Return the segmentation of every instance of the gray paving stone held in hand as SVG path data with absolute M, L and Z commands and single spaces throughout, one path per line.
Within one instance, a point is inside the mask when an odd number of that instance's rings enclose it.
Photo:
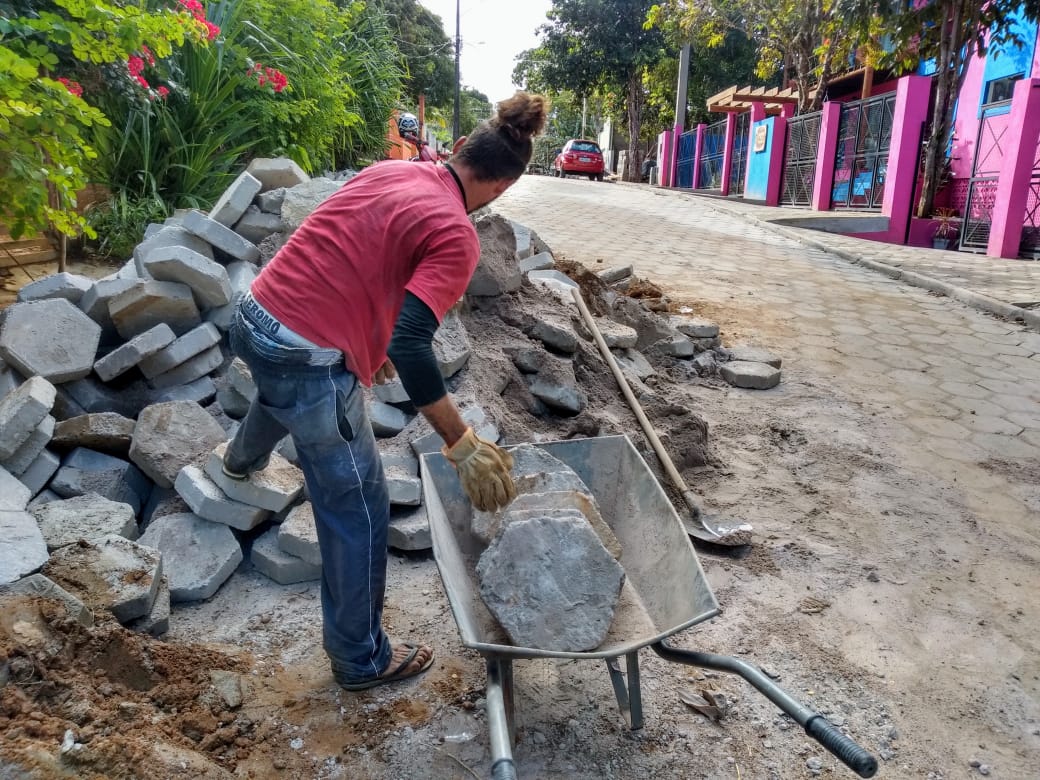
M 261 182 L 261 194 L 279 188 L 290 188 L 309 181 L 310 177 L 296 162 L 289 158 L 281 157 L 277 158 L 252 158 L 245 171 Z
M 446 379 L 450 378 L 459 372 L 469 361 L 472 351 L 471 343 L 467 332 L 459 316 L 454 313 L 450 313 L 445 316 L 435 334 L 432 344 L 434 352 L 442 377 Z
M 306 561 L 287 552 L 279 546 L 278 528 L 272 528 L 254 541 L 251 553 L 251 562 L 258 571 L 278 583 L 284 585 L 321 579 L 321 566 Z
M 109 312 L 116 330 L 123 339 L 130 339 L 161 323 L 165 323 L 178 335 L 184 334 L 202 321 L 190 287 L 180 283 L 149 280 L 139 282 L 109 299 Z
M 139 367 L 144 376 L 151 379 L 173 369 L 206 350 L 220 343 L 221 335 L 219 331 L 213 324 L 206 322 L 194 328 L 171 342 L 165 348 L 141 361 Z
M 191 232 L 204 239 L 217 249 L 235 259 L 254 263 L 258 261 L 260 256 L 258 248 L 252 243 L 225 226 L 194 209 L 185 216 L 184 227 Z
M 105 609 L 123 624 L 149 613 L 156 597 L 164 566 L 163 557 L 159 550 L 117 535 L 109 535 L 92 541 L 68 545 L 55 551 L 43 571 L 45 575 L 80 599 L 96 613 Z
M 462 420 L 473 429 L 477 436 L 488 441 L 497 443 L 500 437 L 500 433 L 495 423 L 480 406 L 471 406 L 461 411 Z M 444 443 L 438 433 L 431 432 L 410 441 L 409 445 L 413 453 L 418 457 L 424 454 L 439 452 Z
M 141 537 L 140 544 L 148 545 L 161 551 L 170 586 L 171 602 L 176 603 L 201 600 L 211 597 L 232 574 L 243 559 L 242 550 L 229 526 L 205 520 L 192 513 L 182 513 L 155 518 Z
M 467 288 L 466 293 L 473 296 L 496 296 L 518 290 L 522 284 L 522 278 L 517 262 L 516 252 L 517 248 L 515 235 L 511 223 L 495 213 L 478 219 L 475 225 L 480 242 L 481 250 L 480 260 Z
M 205 471 L 230 498 L 248 504 L 275 512 L 280 512 L 292 503 L 303 489 L 303 473 L 277 453 L 272 453 L 270 462 L 265 469 L 250 474 L 248 479 L 240 481 L 228 478 L 222 471 L 222 460 L 227 444 L 223 443 L 216 447 L 205 462 Z
M 190 464 L 182 468 L 174 483 L 175 489 L 196 515 L 212 522 L 221 523 L 240 530 L 247 531 L 259 525 L 270 517 L 269 511 L 230 499 L 205 472 L 202 468 Z
M 379 401 L 374 401 L 368 406 L 369 416 L 373 431 L 377 437 L 386 438 L 396 436 L 407 426 L 409 420 L 408 415 L 395 407 Z
M 129 455 L 131 460 L 160 487 L 172 487 L 175 479 L 183 467 L 200 459 L 225 439 L 225 434 L 219 423 L 199 405 L 191 401 L 171 401 L 152 405 L 144 409 L 137 420 Z
M 50 441 L 55 427 L 55 418 L 48 414 L 11 457 L 0 461 L 0 465 L 17 477 L 21 477 L 39 456 Z
M 309 502 L 305 501 L 292 508 L 278 528 L 278 545 L 285 552 L 303 560 L 308 563 L 320 567 L 322 559 L 312 506 Z
M 137 535 L 137 527 L 134 509 L 128 504 L 109 500 L 95 493 L 90 493 L 44 504 L 31 510 L 38 524 L 50 551 L 75 543 L 82 538 L 91 541 L 112 533 L 133 540 Z
M 38 375 L 54 383 L 65 382 L 87 376 L 92 368 L 100 340 L 101 327 L 65 298 L 56 298 L 40 301 L 14 304 L 8 308 L 0 330 L 0 357 L 26 376 Z
M 48 553 L 45 542 L 36 521 L 29 512 L 0 509 L 0 585 L 12 583 L 40 569 L 48 561 Z M 0 472 L 0 489 L 5 484 Z
M 136 336 L 95 362 L 94 370 L 102 380 L 109 382 L 169 346 L 177 338 L 171 328 L 164 323 L 160 323 Z
M 167 246 L 153 249 L 144 256 L 143 265 L 153 279 L 162 281 L 185 283 L 192 291 L 199 310 L 204 311 L 228 304 L 232 295 L 232 289 L 226 268 L 214 260 L 208 259 L 187 247 L 177 246 Z
M 228 379 L 231 385 L 246 398 L 251 401 L 255 398 L 257 391 L 251 372 L 247 364 L 239 358 L 235 357 L 229 366 L 228 373 Z
M 543 252 L 520 260 L 518 267 L 521 274 L 526 275 L 533 271 L 549 270 L 555 268 L 555 261 L 551 253 Z
M 56 390 L 50 382 L 34 375 L 0 400 L 0 460 L 10 458 L 23 445 L 53 408 L 56 397 Z
M 624 570 L 605 548 L 587 521 L 577 518 L 544 516 L 510 523 L 482 554 L 476 567 L 482 599 L 516 645 L 543 650 L 574 652 L 593 650 L 602 643 L 608 633 L 624 580 Z
M 738 388 L 764 390 L 774 388 L 780 383 L 781 375 L 781 370 L 763 362 L 732 361 L 720 365 L 720 374 L 725 381 Z
M 388 546 L 394 549 L 413 552 L 427 550 L 432 548 L 432 540 L 426 507 L 420 506 L 403 512 L 396 512 L 391 515 L 388 528 Z
M 243 295 L 248 292 L 253 281 L 259 273 L 259 267 L 253 263 L 241 261 L 230 262 L 226 267 L 232 292 L 230 302 L 222 306 L 216 307 L 206 312 L 206 321 L 210 322 L 223 332 L 227 331 L 231 325 L 236 311 Z
M 85 292 L 91 288 L 93 281 L 88 277 L 67 272 L 60 272 L 29 283 L 18 291 L 17 300 L 23 302 L 56 298 L 64 298 L 74 304 L 79 303 Z
M 234 231 L 249 241 L 257 245 L 269 236 L 282 231 L 284 227 L 280 213 L 269 213 L 261 211 L 257 206 L 250 205 L 242 216 L 233 226 Z
M 17 594 L 52 600 L 61 602 L 66 608 L 68 615 L 87 629 L 94 625 L 93 615 L 83 602 L 75 596 L 42 574 L 32 574 L 0 587 L 0 603 L 8 594 Z
M 57 423 L 51 443 L 55 449 L 68 450 L 77 447 L 84 447 L 124 458 L 128 456 L 135 424 L 134 420 L 114 412 L 102 412 L 77 416 Z
M 24 472 L 20 475 L 19 479 L 30 491 L 31 495 L 36 496 L 48 483 L 58 470 L 60 463 L 58 456 L 44 448 Z
M 149 384 L 157 390 L 162 390 L 179 385 L 185 385 L 200 379 L 217 370 L 224 363 L 224 356 L 219 346 L 214 346 L 194 356 L 172 369 L 149 379 Z
M 152 484 L 133 464 L 121 459 L 85 448 L 77 448 L 66 457 L 49 487 L 65 499 L 93 492 L 111 500 L 129 504 L 137 514 L 150 494 Z
M 224 192 L 210 211 L 209 217 L 224 226 L 231 227 L 237 222 L 251 205 L 255 196 L 262 190 L 262 182 L 247 171 L 243 171 Z

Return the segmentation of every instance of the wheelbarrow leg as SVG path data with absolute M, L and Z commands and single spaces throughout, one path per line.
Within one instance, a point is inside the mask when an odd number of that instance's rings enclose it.
M 492 765 L 491 769 L 493 780 L 516 780 L 517 774 L 512 752 L 515 736 L 513 710 L 513 677 L 511 659 L 487 658 L 486 711 L 490 738 Z
M 606 663 L 620 711 L 632 731 L 643 728 L 643 716 L 641 698 L 640 678 L 637 651 L 626 654 L 626 663 L 628 679 L 627 683 L 621 671 L 617 658 L 606 659 Z

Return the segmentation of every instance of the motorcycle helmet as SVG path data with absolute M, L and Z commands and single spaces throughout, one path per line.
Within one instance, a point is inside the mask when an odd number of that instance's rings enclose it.
M 400 136 L 408 138 L 418 138 L 420 130 L 419 122 L 416 116 L 410 113 L 400 113 L 397 118 L 397 125 Z

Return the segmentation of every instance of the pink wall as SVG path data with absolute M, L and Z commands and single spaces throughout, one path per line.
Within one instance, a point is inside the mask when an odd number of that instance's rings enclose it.
M 986 60 L 977 56 L 969 63 L 964 83 L 959 97 L 957 114 L 954 123 L 954 131 L 951 160 L 951 173 L 953 178 L 967 178 L 971 176 L 979 125 L 978 107 L 980 103 Z

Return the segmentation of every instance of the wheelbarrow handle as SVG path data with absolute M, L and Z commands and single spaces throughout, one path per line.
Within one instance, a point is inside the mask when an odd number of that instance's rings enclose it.
M 815 715 L 805 726 L 806 733 L 817 741 L 846 765 L 860 776 L 866 778 L 873 777 L 878 768 L 877 760 L 868 752 L 847 736 L 821 715 Z
M 652 649 L 664 659 L 688 665 L 735 674 L 743 678 L 802 726 L 808 734 L 862 778 L 870 778 L 876 774 L 878 767 L 877 760 L 868 752 L 842 733 L 824 717 L 801 704 L 773 682 L 758 668 L 740 659 L 733 657 L 672 647 L 663 641 L 651 645 Z

